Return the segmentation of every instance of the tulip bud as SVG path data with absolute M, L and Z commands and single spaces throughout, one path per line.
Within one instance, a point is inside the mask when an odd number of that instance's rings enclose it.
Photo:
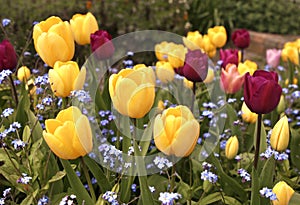
M 265 114 L 270 112 L 275 109 L 279 102 L 282 91 L 281 87 L 278 83 L 278 76 L 276 72 L 270 72 L 262 70 L 256 70 L 252 76 L 247 72 L 245 76 L 244 91 L 244 98 L 245 102 L 250 110 L 258 114 Z
M 155 52 L 156 58 L 160 61 L 167 61 L 168 56 L 167 54 L 168 52 L 168 48 L 170 44 L 175 44 L 173 43 L 169 43 L 165 41 L 164 41 L 160 43 L 155 45 Z
M 281 54 L 282 60 L 286 62 L 288 60 L 297 65 L 299 65 L 299 48 L 297 43 L 296 41 L 294 42 L 287 42 L 282 50 Z
M 169 62 L 163 61 L 158 61 L 156 64 L 156 74 L 158 78 L 162 83 L 166 83 L 170 82 L 174 79 L 175 73 L 174 69 Z
M 79 108 L 73 106 L 61 111 L 60 111 L 55 119 L 49 119 L 45 121 L 46 130 L 43 131 L 43 136 L 48 145 L 53 152 L 59 157 L 63 159 L 75 159 L 81 156 L 84 156 L 92 150 L 93 143 L 92 140 L 92 133 L 88 118 L 82 114 Z
M 96 57 L 101 60 L 110 58 L 114 53 L 115 49 L 113 42 L 111 41 L 112 37 L 111 36 L 107 31 L 103 30 L 99 30 L 94 33 L 93 32 L 90 36 L 91 42 L 90 40 L 91 45 L 91 49 L 93 53 L 94 52 Z
M 244 49 L 248 47 L 250 43 L 250 36 L 249 32 L 245 29 L 239 29 L 235 30 L 232 34 L 231 38 L 234 44 L 237 48 Z
M 22 81 L 27 81 L 30 77 L 31 71 L 30 73 L 30 69 L 26 66 L 23 66 L 19 68 L 17 72 L 17 77 L 20 81 L 24 82 Z
M 98 24 L 96 19 L 92 13 L 88 12 L 87 14 L 77 14 L 73 15 L 71 21 L 70 19 L 70 23 L 73 34 L 75 40 L 79 45 L 83 45 L 91 43 L 90 42 L 90 35 L 98 30 Z
M 220 49 L 220 59 L 222 62 L 222 63 L 221 67 L 226 68 L 227 64 L 235 64 L 237 67 L 239 62 L 238 55 L 238 50 L 234 49 L 224 49 L 226 50 Z
M 208 35 L 204 35 L 203 38 L 202 42 L 201 43 L 201 47 L 205 52 L 206 53 L 210 53 L 212 51 L 216 50 L 216 47 L 215 46 L 211 41 Z
M 245 102 L 244 102 L 242 106 L 242 119 L 246 122 L 251 123 L 255 123 L 257 120 L 258 115 L 257 114 L 250 111 Z
M 294 191 L 286 182 L 282 181 L 280 181 L 273 187 L 272 192 L 276 194 L 277 199 L 272 201 L 273 205 L 288 205 L 290 199 L 294 193 Z
M 109 81 L 109 93 L 113 104 L 115 109 L 120 113 L 126 116 L 133 118 L 141 118 L 145 116 L 150 110 L 154 102 L 155 94 L 154 82 L 155 76 L 152 67 L 141 67 L 143 68 L 131 69 L 125 69 L 121 70 L 118 74 L 114 74 L 110 76 Z
M 185 57 L 187 52 L 187 50 L 183 45 L 179 44 L 175 44 L 172 46 L 168 48 L 170 49 L 167 54 L 168 56 L 168 61 L 173 67 L 174 68 L 178 68 L 183 66 L 185 61 Z
M 238 152 L 239 146 L 238 138 L 235 136 L 231 136 L 233 137 L 230 137 L 227 141 L 225 149 L 225 155 L 228 159 L 232 159 L 236 156 Z
M 277 112 L 280 113 L 284 112 L 285 108 L 285 99 L 284 95 L 281 95 L 279 103 L 277 107 Z
M 240 75 L 237 69 L 236 65 L 232 64 L 228 64 L 225 69 L 222 69 L 221 74 L 220 81 L 220 85 L 222 90 L 229 94 L 232 94 L 238 92 L 241 88 L 244 82 L 244 75 Z
M 16 68 L 17 64 L 17 56 L 13 46 L 12 45 L 8 40 L 3 40 L 0 44 L 0 71 L 1 71 L 6 69 L 13 70 Z
M 281 52 L 281 50 L 273 49 L 267 49 L 266 52 L 266 58 L 267 64 L 273 68 L 277 68 L 280 62 Z
M 163 113 L 156 116 L 153 127 L 154 140 L 156 147 L 166 155 L 174 155 L 178 157 L 182 157 L 190 155 L 194 148 L 199 137 L 200 131 L 200 126 L 199 124 L 188 107 L 180 105 L 181 106 L 171 107 L 163 111 Z
M 198 32 L 200 31 L 196 31 L 192 32 L 188 32 L 187 34 L 187 37 L 183 37 L 183 41 L 186 47 L 191 50 L 195 50 L 200 49 L 202 40 L 202 35 Z
M 285 150 L 288 146 L 289 142 L 289 129 L 288 118 L 285 116 L 284 116 L 276 123 L 272 131 L 272 133 L 270 139 L 270 143 L 273 149 L 277 151 L 281 151 Z
M 225 45 L 227 40 L 227 36 L 225 27 L 221 26 L 216 26 L 212 28 L 209 28 L 208 31 L 208 35 L 210 39 L 210 40 L 215 46 L 219 48 L 224 46 Z
M 52 16 L 46 20 L 39 23 L 34 26 L 33 33 L 33 39 L 35 48 L 37 52 L 43 61 L 49 66 L 53 67 L 56 61 L 60 61 L 64 62 L 68 61 L 72 59 L 75 51 L 74 39 L 70 25 L 67 21 L 63 22 L 59 17 Z
M 192 89 L 193 87 L 193 82 L 188 80 L 189 79 L 184 78 L 183 80 L 185 87 Z

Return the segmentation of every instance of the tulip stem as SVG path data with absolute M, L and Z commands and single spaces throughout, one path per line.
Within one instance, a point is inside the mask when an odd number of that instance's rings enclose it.
M 83 158 L 84 157 L 80 157 L 81 162 L 83 171 L 88 184 L 88 185 L 92 199 L 95 203 L 96 200 L 96 198 L 95 194 L 91 181 L 86 165 Z
M 193 82 L 193 86 L 192 89 L 193 93 L 191 107 L 191 112 L 193 113 L 194 106 L 194 102 L 196 97 L 196 82 Z
M 241 62 L 243 63 L 244 62 L 243 57 L 244 59 L 244 49 L 241 49 Z
M 16 90 L 16 86 L 15 88 L 14 82 L 11 75 L 9 75 L 10 83 L 11 83 L 11 87 L 13 95 L 13 97 L 15 101 L 16 105 L 18 105 L 18 96 Z
M 259 156 L 260 144 L 261 132 L 261 128 L 262 114 L 258 114 L 257 128 L 256 143 L 255 150 L 254 163 L 254 167 L 256 171 L 257 168 L 258 160 Z

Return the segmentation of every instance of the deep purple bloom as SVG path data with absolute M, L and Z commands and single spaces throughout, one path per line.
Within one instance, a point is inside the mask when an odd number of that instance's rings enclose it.
M 14 70 L 16 68 L 17 64 L 17 56 L 13 46 L 12 45 L 8 40 L 3 40 L 0 44 L 0 71 L 8 69 L 10 70 Z
M 227 64 L 235 64 L 237 67 L 239 62 L 238 55 L 238 50 L 236 49 L 224 49 L 226 50 L 220 49 L 220 59 L 222 62 L 221 67 L 226 68 Z
M 250 43 L 250 36 L 249 32 L 245 29 L 238 29 L 236 30 L 232 33 L 231 38 L 235 46 L 241 49 L 244 49 L 248 47 Z
M 94 33 L 90 35 L 91 41 L 91 48 L 92 50 L 95 54 L 97 58 L 101 60 L 110 58 L 113 54 L 115 49 L 113 44 L 111 40 L 112 38 L 110 34 L 107 31 L 103 30 L 99 30 Z

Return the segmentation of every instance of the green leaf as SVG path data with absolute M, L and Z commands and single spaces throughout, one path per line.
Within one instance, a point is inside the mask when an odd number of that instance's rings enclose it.
M 103 171 L 99 166 L 94 160 L 87 156 L 86 155 L 83 159 L 89 169 L 92 173 L 94 177 L 95 177 L 100 188 L 102 193 L 104 193 L 104 192 L 112 189 L 112 187 L 108 180 L 107 179 Z
M 300 169 L 300 162 L 299 164 L 300 156 L 300 148 L 299 150 L 300 144 L 300 137 L 299 130 L 291 129 L 291 140 L 290 145 L 291 153 L 291 161 L 294 167 L 295 166 L 299 171 Z
M 215 193 L 208 195 L 204 197 L 200 200 L 199 199 L 199 204 L 197 205 L 204 205 L 211 204 L 218 201 L 222 200 L 222 195 L 221 197 L 220 193 L 216 192 Z
M 27 125 L 26 125 L 23 130 L 23 132 L 22 137 L 23 141 L 28 143 L 30 138 L 31 132 L 30 131 L 30 127 Z
M 273 185 L 273 180 L 275 173 L 275 160 L 273 156 L 267 160 L 264 165 L 264 166 L 260 175 L 261 177 L 260 183 L 260 187 L 272 187 Z
M 50 183 L 55 182 L 63 178 L 66 174 L 66 172 L 64 171 L 58 171 L 48 182 Z
M 259 197 L 260 182 L 259 177 L 257 171 L 254 167 L 253 165 L 252 170 L 251 178 L 252 176 L 251 183 L 252 181 L 251 188 L 252 186 L 251 191 L 251 205 L 256 205 L 260 204 L 260 195 Z
M 300 194 L 296 192 L 295 191 L 291 198 L 288 204 L 289 205 L 299 205 L 300 203 Z
M 76 174 L 68 160 L 60 159 L 61 162 L 67 174 L 67 177 L 70 184 L 74 193 L 78 198 L 79 200 L 79 204 L 82 204 L 84 200 L 85 205 L 86 204 L 91 204 L 91 205 L 95 203 L 91 198 L 89 194 Z

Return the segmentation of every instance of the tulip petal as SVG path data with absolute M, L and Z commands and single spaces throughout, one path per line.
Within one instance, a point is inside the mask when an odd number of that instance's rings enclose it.
M 69 95 L 70 94 L 65 91 L 65 87 L 63 81 L 59 75 L 55 70 L 51 69 L 50 68 L 49 73 L 48 71 L 50 85 L 52 90 L 56 96 L 65 97 Z
M 85 82 L 86 74 L 86 68 L 84 67 L 82 67 L 76 79 L 73 84 L 73 90 L 80 90 L 82 89 Z
M 63 125 L 64 124 L 60 121 L 55 119 L 49 119 L 45 121 L 46 132 L 47 131 L 49 133 L 54 134 L 54 133 L 57 128 L 58 127 Z
M 75 127 L 78 138 L 80 143 L 83 147 L 86 153 L 89 153 L 92 149 L 93 145 L 92 138 L 92 133 L 88 118 L 86 116 L 82 115 L 81 115 L 79 119 L 76 122 L 76 123 Z
M 200 130 L 200 126 L 198 122 L 196 120 L 192 120 L 187 122 L 179 129 L 178 129 L 176 133 L 173 141 L 171 147 L 172 145 L 172 151 L 174 152 L 175 156 L 179 157 L 188 156 L 193 150 L 199 137 Z
M 68 108 L 59 112 L 56 118 L 58 120 L 62 122 L 71 121 L 73 122 L 77 120 L 82 114 L 79 108 L 74 106 L 72 106 Z

